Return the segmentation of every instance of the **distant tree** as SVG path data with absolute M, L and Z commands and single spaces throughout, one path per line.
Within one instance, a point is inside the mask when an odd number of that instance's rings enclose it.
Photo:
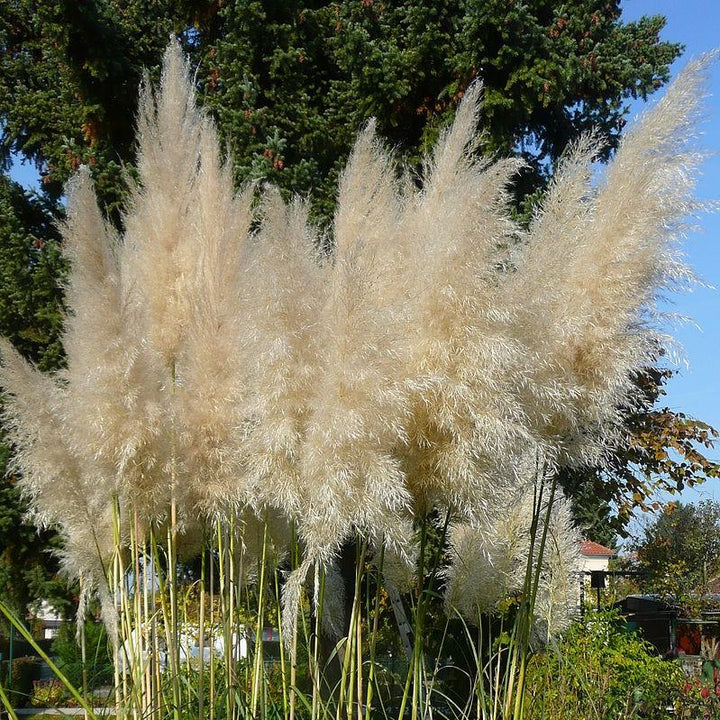
M 645 574 L 642 581 L 644 590 L 681 596 L 693 592 L 703 592 L 712 578 L 720 571 L 720 503 L 713 501 L 704 501 L 697 504 L 669 503 L 645 530 L 644 537 L 635 546 L 638 568 Z
M 667 369 L 649 368 L 635 379 L 644 410 L 631 412 L 625 422 L 628 432 L 628 442 L 614 453 L 607 468 L 588 468 L 562 472 L 558 481 L 573 500 L 576 518 L 589 538 L 614 548 L 617 536 L 626 537 L 628 524 L 635 510 L 660 510 L 660 503 L 652 498 L 660 491 L 675 493 L 708 479 L 720 477 L 720 465 L 703 455 L 702 449 L 711 449 L 718 432 L 707 424 L 663 406 L 664 385 L 674 373 Z

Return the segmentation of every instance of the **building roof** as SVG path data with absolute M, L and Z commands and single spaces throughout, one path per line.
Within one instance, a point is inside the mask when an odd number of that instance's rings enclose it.
M 580 551 L 583 556 L 592 557 L 614 557 L 617 553 L 613 550 L 593 541 L 587 540 L 583 540 L 580 544 Z

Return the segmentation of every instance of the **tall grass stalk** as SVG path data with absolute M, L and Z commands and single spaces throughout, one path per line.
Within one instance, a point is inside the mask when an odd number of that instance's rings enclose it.
M 522 596 L 516 621 L 512 631 L 505 688 L 505 696 L 503 700 L 505 718 L 515 720 L 521 720 L 522 704 L 524 693 L 524 668 L 527 657 L 531 625 L 536 593 L 535 576 L 539 577 L 539 569 L 542 558 L 542 548 L 536 554 L 536 547 L 538 528 L 542 522 L 543 539 L 550 521 L 550 503 L 548 503 L 548 509 L 543 519 L 543 497 L 545 489 L 544 474 L 536 474 L 530 529 L 530 537 Z
M 267 559 L 268 541 L 267 524 L 266 520 L 263 524 L 263 534 L 262 547 L 258 563 L 257 574 L 258 578 L 257 587 L 257 617 L 255 629 L 254 650 L 253 669 L 251 683 L 251 697 L 250 710 L 253 717 L 257 717 L 258 709 L 258 704 L 263 698 L 264 681 L 263 646 L 263 636 L 265 612 L 266 580 Z
M 289 707 L 289 694 L 291 690 L 289 686 L 290 680 L 288 676 L 287 659 L 282 628 L 281 601 L 279 569 L 276 562 L 274 564 L 273 571 L 274 593 L 276 612 L 274 621 L 278 629 L 280 653 L 280 659 L 282 684 L 282 699 L 283 717 L 287 718 L 290 714 Z
M 367 589 L 368 607 L 368 626 L 372 627 L 369 642 L 367 688 L 365 700 L 365 720 L 369 720 L 372 706 L 375 686 L 376 654 L 378 635 L 380 611 L 380 599 L 382 586 L 380 581 L 384 562 L 385 546 L 381 545 L 379 557 L 374 573 L 367 573 L 368 585 Z M 370 609 L 370 578 L 375 580 L 375 591 L 373 600 L 372 609 Z
M 205 702 L 205 656 L 205 620 L 206 606 L 205 602 L 206 560 L 207 554 L 205 541 L 203 543 L 201 554 L 201 566 L 199 588 L 199 609 L 198 638 L 199 655 L 198 658 L 198 718 L 204 718 Z
M 81 650 L 82 676 L 82 694 L 86 704 L 88 701 L 88 667 L 86 647 L 86 639 L 84 611 L 79 610 L 80 616 L 78 620 L 78 635 L 77 639 Z M 84 598 L 85 591 L 84 584 L 84 579 L 80 577 L 80 597 Z M 84 710 L 84 720 L 89 720 L 88 712 Z M 81 598 L 81 605 L 84 601 Z
M 324 570 L 320 568 L 317 562 L 314 568 L 314 581 L 315 593 L 317 598 L 315 611 L 314 632 L 312 639 L 312 709 L 311 716 L 312 720 L 316 720 L 319 716 L 322 690 L 322 673 L 320 653 L 322 626 L 322 608 L 324 608 L 325 594 L 325 574 Z
M 210 615 L 210 625 L 209 644 L 211 649 L 210 656 L 209 681 L 209 720 L 215 720 L 216 712 L 215 700 L 216 696 L 215 671 L 215 643 L 216 639 L 215 626 L 215 575 L 214 568 L 215 564 L 212 554 L 211 559 L 209 573 L 209 593 Z
M 367 545 L 364 539 L 356 538 L 356 557 L 354 579 L 354 592 L 347 634 L 342 645 L 342 669 L 339 687 L 339 694 L 336 713 L 336 720 L 340 720 L 343 712 L 348 720 L 353 720 L 354 708 L 360 714 L 363 700 L 361 692 L 356 692 L 359 670 L 357 666 L 357 644 L 359 640 L 359 626 L 361 621 L 362 609 L 361 592 Z

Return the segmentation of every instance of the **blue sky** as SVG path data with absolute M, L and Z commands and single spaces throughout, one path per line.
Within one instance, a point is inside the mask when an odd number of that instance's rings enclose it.
M 671 329 L 683 347 L 687 364 L 669 384 L 666 404 L 674 410 L 683 412 L 703 420 L 720 430 L 720 213 L 702 215 L 699 221 L 700 230 L 689 235 L 684 242 L 687 261 L 701 278 L 718 289 L 698 288 L 693 292 L 673 296 L 670 311 L 691 317 L 697 326 L 687 323 Z M 720 46 L 720 2 L 716 0 L 622 0 L 623 19 L 632 20 L 644 15 L 661 14 L 667 17 L 667 24 L 662 34 L 663 39 L 684 44 L 685 52 L 672 68 L 673 76 L 692 58 Z M 703 129 L 702 146 L 715 154 L 706 161 L 698 190 L 699 198 L 720 200 L 720 60 L 711 70 L 707 116 Z M 698 489 L 685 491 L 681 499 L 688 502 L 704 498 L 713 498 L 720 501 L 720 481 L 710 480 Z M 716 447 L 709 455 L 720 462 L 720 447 Z M 643 103 L 638 103 L 634 110 L 639 111 Z
M 692 318 L 695 324 L 686 323 L 672 328 L 671 332 L 684 348 L 687 365 L 669 384 L 666 402 L 671 408 L 704 420 L 720 430 L 720 290 L 697 288 L 694 292 L 674 296 L 669 311 Z M 623 19 L 632 20 L 644 15 L 663 14 L 668 20 L 662 39 L 685 44 L 685 52 L 672 68 L 673 77 L 689 58 L 720 46 L 720 0 L 622 0 Z M 684 242 L 688 262 L 707 283 L 720 289 L 720 213 L 704 215 L 699 221 L 700 231 L 692 233 Z M 706 162 L 698 191 L 699 196 L 707 199 L 720 200 L 720 60 L 711 71 L 710 96 L 707 106 L 707 120 L 704 126 L 703 146 L 716 155 Z M 687 502 L 709 497 L 720 501 L 720 481 L 710 481 L 697 489 L 686 491 L 681 498 Z M 33 168 L 16 165 L 12 174 L 27 187 L 37 187 L 37 175 Z M 720 445 L 709 454 L 720 462 Z M 643 103 L 639 102 L 633 107 L 633 115 L 642 110 Z

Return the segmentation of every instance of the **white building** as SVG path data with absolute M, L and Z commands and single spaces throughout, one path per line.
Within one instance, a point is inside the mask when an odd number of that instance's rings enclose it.
M 43 639 L 51 639 L 56 638 L 63 620 L 62 614 L 46 600 L 42 600 L 29 606 L 27 619 L 39 621 L 42 623 Z
M 581 557 L 581 570 L 585 572 L 600 571 L 608 571 L 610 559 L 618 555 L 615 551 L 600 544 L 589 540 L 582 540 L 580 549 Z

